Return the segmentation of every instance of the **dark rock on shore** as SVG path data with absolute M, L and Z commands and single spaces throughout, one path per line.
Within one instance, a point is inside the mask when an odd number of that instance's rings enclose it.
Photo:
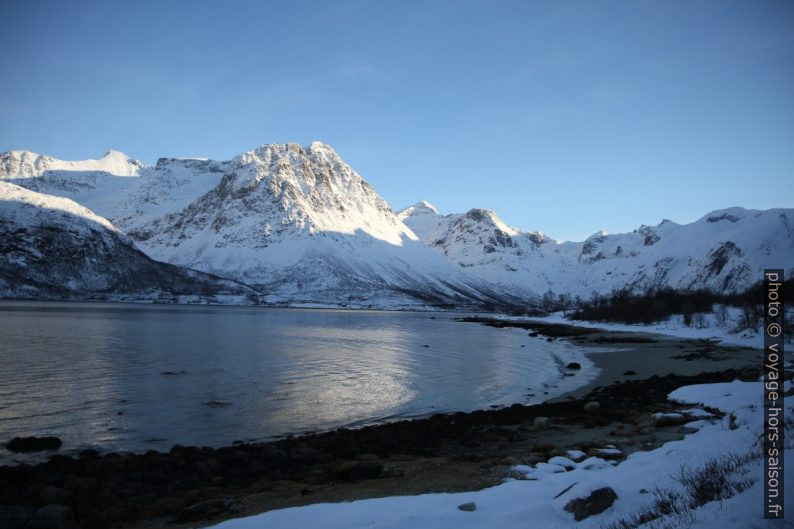
M 204 501 L 188 507 L 181 511 L 176 520 L 178 523 L 193 522 L 199 521 L 227 514 L 234 514 L 242 512 L 243 508 L 241 504 L 233 499 L 224 498 Z
M 379 478 L 383 471 L 383 466 L 380 462 L 366 461 L 357 461 L 342 464 L 333 470 L 332 477 L 345 481 L 356 481 L 374 479 Z
M 566 365 L 567 370 L 568 369 L 578 370 L 581 369 L 581 365 L 579 363 L 575 362 L 571 362 Z
M 43 489 L 39 497 L 39 504 L 44 506 L 52 504 L 70 504 L 73 497 L 73 494 L 66 490 L 50 485 Z
M 616 493 L 609 487 L 604 487 L 594 491 L 585 498 L 576 498 L 570 501 L 565 505 L 564 510 L 573 514 L 576 521 L 580 521 L 590 516 L 601 513 L 611 506 L 618 497 Z
M 69 507 L 64 505 L 53 504 L 44 507 L 35 512 L 33 516 L 25 527 L 25 529 L 75 529 L 77 526 L 73 510 Z
M 35 511 L 32 507 L 17 505 L 9 505 L 5 506 L 0 506 L 0 527 L 7 529 L 24 529 L 28 521 L 33 515 Z
M 658 427 L 676 425 L 682 425 L 690 421 L 688 417 L 679 413 L 670 413 L 668 414 L 661 414 L 655 417 L 654 418 L 654 425 Z
M 16 437 L 6 444 L 7 449 L 14 452 L 27 452 L 51 450 L 58 450 L 62 445 L 62 441 L 57 437 L 52 436 L 40 437 L 30 436 L 32 437 Z

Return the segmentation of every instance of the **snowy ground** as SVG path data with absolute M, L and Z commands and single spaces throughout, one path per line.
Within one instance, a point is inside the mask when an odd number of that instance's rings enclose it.
M 761 382 L 735 382 L 690 386 L 679 389 L 670 394 L 670 399 L 691 404 L 694 410 L 707 406 L 720 409 L 727 414 L 721 420 L 704 418 L 702 411 L 691 411 L 694 420 L 688 425 L 698 430 L 679 441 L 670 442 L 653 451 L 634 453 L 617 465 L 597 457 L 590 457 L 576 464 L 559 457 L 533 467 L 516 467 L 515 473 L 526 478 L 509 480 L 499 486 L 475 492 L 382 498 L 335 504 L 322 504 L 272 511 L 259 515 L 220 523 L 215 529 L 295 528 L 300 529 L 408 528 L 415 529 L 466 528 L 601 528 L 630 517 L 641 509 L 652 507 L 655 500 L 654 491 L 663 489 L 687 499 L 686 487 L 676 479 L 683 469 L 698 470 L 709 461 L 731 455 L 759 454 L 763 395 Z M 731 479 L 738 481 L 753 480 L 753 484 L 732 497 L 706 503 L 702 506 L 646 523 L 643 528 L 688 527 L 720 529 L 766 527 L 794 527 L 791 522 L 764 521 L 762 515 L 761 460 L 754 459 L 732 474 Z M 578 522 L 563 508 L 570 500 L 587 496 L 592 490 L 609 486 L 619 497 L 607 510 Z M 794 450 L 788 449 L 785 486 L 788 491 L 794 490 Z M 457 507 L 472 501 L 477 508 L 472 512 L 464 512 Z M 785 411 L 790 426 L 794 416 L 791 398 Z M 789 427 L 789 440 L 794 430 Z M 790 512 L 787 519 L 794 520 Z
M 650 332 L 685 338 L 698 339 L 715 339 L 724 344 L 730 344 L 758 348 L 763 348 L 763 333 L 746 330 L 739 333 L 734 332 L 741 316 L 741 309 L 733 307 L 727 307 L 727 317 L 722 325 L 718 323 L 716 313 L 704 313 L 695 317 L 695 322 L 690 327 L 684 324 L 682 315 L 673 315 L 666 321 L 657 324 L 647 325 L 639 325 L 584 321 L 567 319 L 561 311 L 545 317 L 534 317 L 530 319 L 553 323 L 561 323 L 578 326 L 618 331 L 641 332 Z

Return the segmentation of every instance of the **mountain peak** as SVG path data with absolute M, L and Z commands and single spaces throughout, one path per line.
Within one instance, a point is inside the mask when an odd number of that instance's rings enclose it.
M 309 145 L 304 145 L 295 142 L 279 143 L 268 143 L 262 144 L 250 151 L 243 154 L 254 153 L 258 153 L 261 155 L 268 152 L 283 154 L 292 153 L 298 155 L 330 155 L 338 158 L 338 155 L 332 147 L 320 141 L 312 141 Z
M 731 207 L 727 208 L 712 211 L 697 220 L 702 221 L 704 220 L 709 223 L 714 223 L 722 221 L 726 221 L 734 223 L 742 219 L 748 215 L 748 213 L 752 213 L 756 211 L 746 209 L 741 207 Z
M 603 239 L 609 235 L 610 235 L 608 231 L 605 229 L 601 229 L 599 230 L 588 237 L 585 242 L 595 240 Z
M 102 159 L 121 159 L 128 160 L 131 158 L 124 153 L 113 149 L 109 149 L 103 156 Z
M 438 215 L 437 209 L 431 204 L 424 200 L 422 200 L 410 206 L 409 206 L 398 212 L 398 216 L 402 219 L 412 216 L 423 215 Z
M 321 151 L 333 153 L 335 155 L 337 154 L 333 148 L 327 144 L 320 141 L 315 140 L 310 143 L 305 149 L 310 152 L 315 151 Z
M 517 235 L 519 232 L 505 223 L 494 211 L 488 209 L 478 208 L 472 208 L 462 216 L 464 218 L 486 227 L 500 230 L 505 233 L 512 235 Z
M 480 221 L 489 221 L 493 222 L 499 218 L 494 211 L 482 208 L 473 208 L 466 212 L 465 216 L 473 220 Z
M 438 212 L 436 208 L 430 203 L 424 200 L 421 200 L 421 201 L 415 204 L 414 207 L 418 207 L 423 209 L 432 211 L 433 213 L 438 214 Z
M 40 156 L 40 155 L 29 150 L 12 150 L 1 153 L 0 152 L 0 156 L 7 157 L 17 158 L 30 157 L 36 158 Z

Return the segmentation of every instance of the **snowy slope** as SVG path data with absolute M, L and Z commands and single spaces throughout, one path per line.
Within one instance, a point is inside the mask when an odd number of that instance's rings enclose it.
M 152 258 L 240 280 L 265 290 L 268 302 L 336 304 L 387 307 L 419 307 L 430 306 L 486 308 L 495 304 L 523 304 L 533 296 L 520 288 L 504 293 L 429 250 L 397 217 L 385 201 L 329 147 L 318 142 L 305 147 L 295 144 L 268 144 L 228 161 L 162 159 L 151 168 L 134 161 L 120 167 L 84 170 L 85 162 L 49 162 L 51 170 L 30 162 L 37 155 L 16 151 L 1 156 L 0 178 L 38 191 L 67 196 L 111 220 Z M 64 170 L 70 163 L 74 169 Z
M 0 180 L 0 298 L 108 299 L 254 302 L 256 298 L 254 291 L 242 285 L 197 272 L 154 261 L 135 248 L 133 242 L 108 221 L 69 199 L 37 193 Z
M 516 286 L 539 292 L 551 291 L 589 298 L 593 292 L 601 294 L 625 287 L 641 290 L 653 286 L 668 286 L 680 289 L 710 288 L 716 291 L 738 292 L 761 280 L 763 268 L 785 268 L 788 275 L 794 272 L 794 209 L 775 209 L 762 211 L 733 208 L 711 212 L 695 222 L 681 225 L 666 220 L 655 226 L 642 226 L 631 233 L 618 234 L 596 233 L 583 242 L 558 242 L 538 232 L 528 232 L 509 227 L 492 211 L 475 209 L 463 214 L 440 215 L 425 201 L 400 211 L 399 216 L 429 247 L 477 276 L 508 288 Z

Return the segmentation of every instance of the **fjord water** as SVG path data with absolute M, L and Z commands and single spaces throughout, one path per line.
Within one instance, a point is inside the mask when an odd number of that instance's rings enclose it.
M 439 412 L 464 411 L 520 402 L 539 402 L 586 382 L 595 373 L 591 363 L 571 344 L 528 337 L 526 330 L 494 328 L 455 321 L 456 314 L 374 311 L 48 302 L 0 302 L 0 443 L 22 435 L 57 435 L 63 439 L 66 453 L 89 447 L 105 450 L 166 450 L 175 444 L 217 446 L 240 440 L 263 440 L 287 434 L 366 424 Z M 572 361 L 581 363 L 584 369 L 574 377 L 562 377 L 560 366 Z M 26 459 L 1 449 L 0 465 Z

